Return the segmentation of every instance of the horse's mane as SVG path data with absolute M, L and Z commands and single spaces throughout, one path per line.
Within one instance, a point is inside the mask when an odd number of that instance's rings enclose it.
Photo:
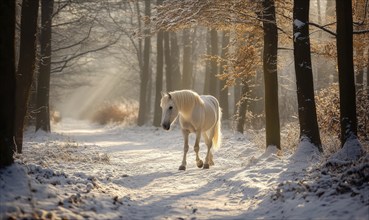
M 191 90 L 179 90 L 171 92 L 170 93 L 170 94 L 178 109 L 183 113 L 188 113 L 192 110 L 195 105 L 195 104 L 204 105 L 204 103 L 200 96 L 195 92 Z

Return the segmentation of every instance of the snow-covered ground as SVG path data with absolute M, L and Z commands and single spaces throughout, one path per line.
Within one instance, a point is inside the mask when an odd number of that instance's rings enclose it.
M 177 127 L 169 132 L 153 127 L 121 127 L 117 126 L 103 127 L 81 121 L 65 120 L 53 127 L 53 134 L 27 132 L 23 155 L 18 156 L 16 164 L 0 171 L 0 219 L 14 218 L 93 219 L 369 219 L 369 157 L 365 156 L 355 163 L 351 163 L 335 159 L 328 162 L 320 157 L 305 143 L 300 144 L 295 154 L 278 153 L 276 149 L 270 148 L 266 152 L 248 140 L 247 136 L 224 130 L 223 145 L 214 155 L 215 165 L 208 170 L 196 168 L 194 151 L 190 150 L 187 157 L 187 171 L 178 171 L 182 159 L 183 145 L 181 133 Z M 203 159 L 205 153 L 205 145 L 201 141 L 200 150 Z M 191 146 L 194 139 L 191 135 Z

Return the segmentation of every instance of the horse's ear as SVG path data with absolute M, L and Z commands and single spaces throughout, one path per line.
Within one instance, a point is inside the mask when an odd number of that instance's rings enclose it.
M 171 95 L 168 91 L 167 94 L 170 100 L 172 97 Z
M 161 93 L 161 97 L 165 96 L 165 94 L 162 90 Z

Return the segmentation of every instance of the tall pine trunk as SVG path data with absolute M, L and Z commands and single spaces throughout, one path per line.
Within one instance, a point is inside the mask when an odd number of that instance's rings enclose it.
M 218 98 L 219 94 L 218 93 L 218 87 L 217 85 L 218 81 L 216 77 L 216 76 L 218 73 L 218 66 L 215 57 L 218 56 L 218 35 L 217 30 L 213 29 L 212 28 L 210 32 L 211 46 L 211 55 L 212 57 L 210 65 L 210 71 L 209 90 L 209 94 L 213 95 L 213 96 Z
M 306 138 L 322 152 L 319 130 L 317 119 L 315 102 L 314 91 L 314 86 L 312 69 L 310 45 L 309 30 L 308 21 L 309 23 L 309 9 L 310 1 L 308 0 L 303 1 L 295 0 L 294 2 L 293 15 L 294 23 L 293 21 L 294 47 L 294 59 L 296 79 L 299 118 L 300 130 L 300 140 Z
M 30 95 L 30 91 L 34 76 L 36 61 L 36 46 L 37 20 L 38 16 L 39 0 L 24 0 L 22 4 L 21 19 L 21 28 L 20 51 L 20 56 L 18 64 L 18 68 L 16 86 L 16 104 L 15 127 L 15 140 L 17 148 L 17 153 L 22 153 L 23 135 L 24 125 L 25 119 L 27 112 L 28 106 L 28 102 Z
M 153 125 L 157 127 L 161 126 L 160 125 L 161 119 L 161 110 L 160 106 L 161 94 L 163 87 L 163 59 L 164 58 L 163 53 L 163 31 L 159 31 L 157 35 L 157 55 L 156 76 L 156 80 L 155 95 L 154 112 L 154 116 Z M 162 3 L 162 1 L 158 1 L 158 5 Z
M 16 16 L 15 9 L 15 0 L 2 0 L 0 3 L 0 16 L 1 14 L 0 25 L 1 30 L 0 37 L 0 78 L 0 98 L 2 105 L 0 109 L 0 167 L 8 166 L 13 163 L 13 153 L 15 149 L 15 145 L 13 140 L 14 134 L 15 106 L 16 79 L 15 76 L 15 20 Z
M 250 90 L 251 95 L 250 106 L 250 111 L 252 112 L 253 116 L 251 120 L 252 126 L 255 129 L 260 129 L 264 126 L 265 122 L 264 117 L 264 104 L 263 102 L 264 92 L 263 75 L 261 69 L 258 69 L 255 76 L 252 81 L 253 88 L 251 92 Z
M 207 59 L 205 62 L 205 70 L 204 87 L 203 94 L 210 94 L 211 72 L 211 62 Z M 209 55 L 211 54 L 211 32 L 208 28 L 206 35 L 206 54 Z
M 250 77 L 247 77 L 244 81 L 243 79 L 242 88 L 242 94 L 237 110 L 237 131 L 241 133 L 245 132 L 244 131 L 244 127 L 246 118 L 246 114 L 248 103 L 249 103 L 248 100 L 250 93 L 249 82 L 250 82 L 248 78 Z
M 165 31 L 164 34 L 163 39 L 164 37 L 164 48 L 165 66 L 166 85 L 166 89 L 169 93 L 169 91 L 173 91 L 172 74 L 172 67 L 171 69 L 172 63 L 170 45 L 170 41 L 169 32 Z
M 229 117 L 229 108 L 228 91 L 228 87 L 226 86 L 226 82 L 225 80 L 221 80 L 220 83 L 220 88 L 219 102 L 222 109 L 222 116 L 224 119 L 228 119 Z M 229 31 L 224 31 L 223 33 L 222 40 L 221 59 L 222 57 L 223 61 L 220 66 L 220 74 L 223 74 L 224 72 L 224 66 L 228 64 L 227 63 L 225 60 L 227 59 L 228 50 L 228 46 L 230 41 Z
M 263 25 L 264 37 L 263 60 L 264 81 L 265 87 L 265 110 L 266 132 L 266 147 L 273 145 L 280 149 L 281 149 L 280 142 L 280 125 L 279 116 L 278 93 L 277 63 L 277 57 L 278 37 L 276 21 L 275 10 L 275 4 L 274 0 L 263 0 Z
M 183 59 L 182 78 L 182 89 L 191 89 L 192 87 L 192 75 L 193 71 L 192 56 L 192 49 L 191 34 L 190 29 L 186 29 L 184 30 L 183 31 Z
M 177 36 L 176 32 L 170 32 L 170 47 L 171 65 L 172 71 L 171 69 L 172 75 L 172 88 L 173 90 L 177 90 L 181 89 L 181 80 L 180 61 L 180 53 L 178 43 Z
M 234 108 L 233 115 L 238 115 L 238 105 L 241 100 L 242 90 L 241 86 L 239 82 L 240 81 L 236 79 L 236 82 L 234 86 Z
M 317 64 L 316 73 L 316 89 L 319 90 L 326 88 L 329 84 L 329 73 L 328 75 L 326 71 L 324 71 L 323 65 L 325 65 L 325 61 L 321 61 L 325 59 L 325 57 L 321 55 L 316 55 L 314 60 L 316 60 L 316 66 Z M 317 4 L 318 22 L 320 24 L 322 24 L 322 19 L 321 4 L 321 0 L 317 0 Z M 323 32 L 321 31 L 319 31 L 318 36 L 320 38 L 324 37 L 323 36 Z
M 350 137 L 357 136 L 356 100 L 354 71 L 353 58 L 353 29 L 352 6 L 351 0 L 336 0 L 337 36 L 337 60 L 338 68 L 340 107 L 341 142 L 342 147 Z
M 148 24 L 145 24 L 145 32 L 144 30 L 145 36 L 144 42 L 143 57 L 143 66 L 141 74 L 140 95 L 139 105 L 139 109 L 137 125 L 141 126 L 145 124 L 147 120 L 147 110 L 148 106 L 147 99 L 149 76 L 150 72 L 149 65 L 150 58 L 151 38 L 149 34 Z M 149 17 L 151 13 L 150 0 L 145 0 L 145 16 Z
M 41 0 L 41 23 L 40 48 L 41 56 L 37 88 L 37 101 L 36 112 L 37 110 L 36 119 L 36 131 L 40 129 L 47 132 L 50 132 L 50 124 L 49 101 L 50 84 L 51 62 L 51 39 L 52 35 L 51 30 L 52 19 L 53 9 L 54 0 Z

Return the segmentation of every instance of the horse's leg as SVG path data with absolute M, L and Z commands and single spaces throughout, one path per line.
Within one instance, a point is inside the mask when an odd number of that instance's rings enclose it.
M 186 156 L 189 149 L 188 141 L 189 133 L 187 130 L 183 129 L 182 128 L 182 132 L 184 139 L 184 151 L 182 163 L 179 168 L 179 170 L 186 170 Z
M 214 165 L 213 159 L 213 155 L 211 151 L 209 154 L 209 165 L 212 166 Z
M 195 154 L 196 152 L 196 163 L 198 167 L 198 168 L 202 168 L 203 166 L 203 161 L 200 159 L 199 154 L 199 144 L 201 136 L 201 131 L 196 131 L 196 138 L 194 148 Z
M 212 166 L 214 165 L 213 159 L 213 155 L 211 151 L 209 149 L 209 165 Z M 213 138 L 214 136 L 215 130 L 213 129 L 210 133 L 209 138 L 208 136 L 208 140 L 210 141 L 211 147 L 212 145 Z
M 205 169 L 209 169 L 210 163 L 210 162 L 212 159 L 211 149 L 212 145 L 212 139 L 209 138 L 209 136 L 211 137 L 211 135 L 207 135 L 206 132 L 203 132 L 203 135 L 205 143 L 206 144 L 208 149 L 207 152 L 205 159 L 204 165 L 203 168 Z

